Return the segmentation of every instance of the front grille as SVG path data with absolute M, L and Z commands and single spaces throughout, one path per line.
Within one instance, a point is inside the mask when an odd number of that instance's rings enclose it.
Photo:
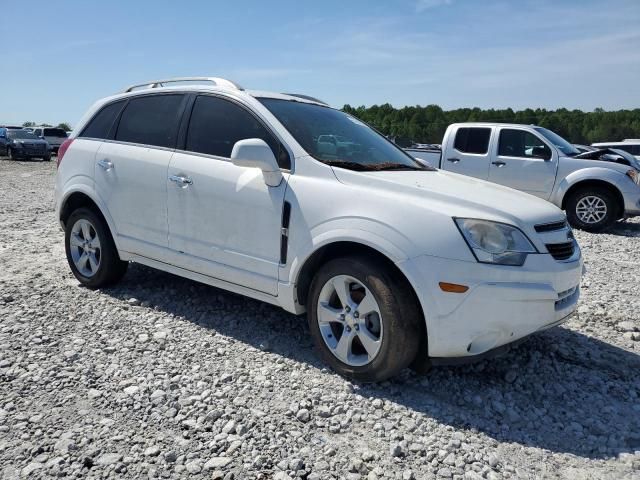
M 562 221 L 544 224 L 535 225 L 535 229 L 537 233 L 542 233 L 560 230 L 564 229 L 567 225 L 566 221 Z
M 546 247 L 550 254 L 557 260 L 565 260 L 571 257 L 575 250 L 575 245 L 573 241 L 568 242 L 552 244 L 546 244 Z

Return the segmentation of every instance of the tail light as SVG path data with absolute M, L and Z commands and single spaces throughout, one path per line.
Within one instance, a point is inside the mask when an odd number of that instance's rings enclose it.
M 69 138 L 63 142 L 60 146 L 58 150 L 57 159 L 57 167 L 58 169 L 60 165 L 66 152 L 71 145 L 74 139 L 73 138 Z

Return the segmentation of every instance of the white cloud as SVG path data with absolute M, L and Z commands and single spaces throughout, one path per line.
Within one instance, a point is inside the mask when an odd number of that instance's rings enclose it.
M 417 0 L 415 7 L 417 12 L 422 12 L 426 10 L 446 5 L 451 5 L 453 2 L 453 0 Z

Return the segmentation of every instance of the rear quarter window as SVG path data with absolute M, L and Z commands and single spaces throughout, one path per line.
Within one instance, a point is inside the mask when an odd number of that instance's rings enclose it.
M 115 102 L 104 107 L 94 116 L 83 130 L 79 136 L 85 138 L 107 139 L 114 122 L 125 103 L 123 99 L 122 101 Z

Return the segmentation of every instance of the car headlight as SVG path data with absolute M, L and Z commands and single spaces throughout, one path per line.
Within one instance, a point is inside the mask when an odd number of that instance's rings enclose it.
M 634 169 L 631 169 L 626 172 L 627 176 L 632 179 L 632 181 L 638 185 L 640 185 L 640 172 Z
M 17 148 L 21 148 L 23 147 L 23 143 L 20 141 L 13 141 L 13 145 Z
M 504 265 L 519 266 L 523 265 L 529 253 L 537 253 L 536 248 L 521 230 L 511 225 L 485 220 L 465 218 L 454 218 L 455 222 L 478 262 Z

